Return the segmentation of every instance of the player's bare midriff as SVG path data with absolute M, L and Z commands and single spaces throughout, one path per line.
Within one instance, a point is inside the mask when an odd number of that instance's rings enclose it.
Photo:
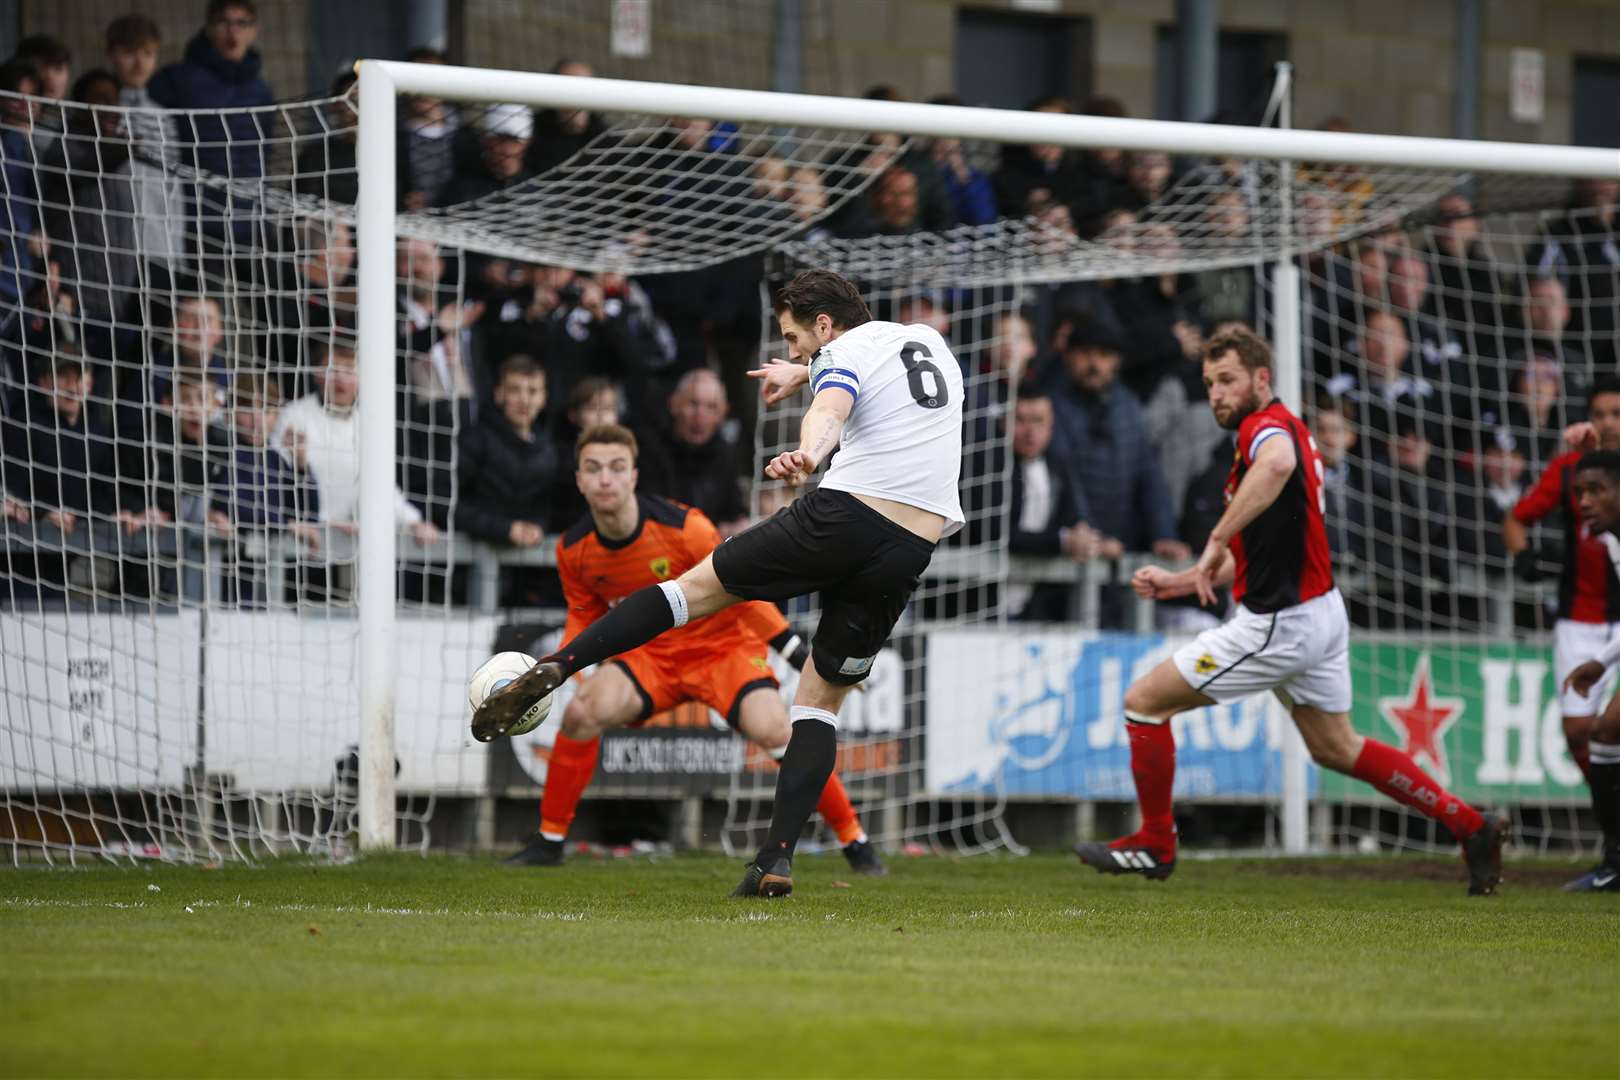
M 946 520 L 942 515 L 904 503 L 864 494 L 852 493 L 854 497 L 891 521 L 931 543 L 937 544 L 942 535 Z

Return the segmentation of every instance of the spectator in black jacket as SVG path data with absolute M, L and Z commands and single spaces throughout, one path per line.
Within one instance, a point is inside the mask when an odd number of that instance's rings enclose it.
M 1008 146 L 1003 152 L 1000 166 L 991 181 L 1001 217 L 1018 219 L 1024 217 L 1034 209 L 1055 202 L 1067 206 L 1076 220 L 1102 207 L 1093 208 L 1088 177 L 1077 155 L 1055 144 L 1037 144 L 1026 146 Z M 1067 100 L 1050 96 L 1031 103 L 1030 111 L 1052 113 L 1068 113 L 1070 109 Z
M 89 405 L 96 378 L 70 349 L 60 347 L 50 363 L 38 363 L 33 387 L 18 419 L 4 424 L 4 486 L 8 497 L 65 534 L 72 534 L 93 517 L 109 519 L 119 513 L 116 484 L 119 473 L 114 440 L 100 413 Z
M 599 116 L 586 110 L 569 110 L 545 109 L 536 112 L 533 138 L 524 162 L 530 174 L 538 176 L 561 164 L 582 149 L 606 130 L 606 125 Z M 552 74 L 580 77 L 592 77 L 594 73 L 590 65 L 582 61 L 563 59 L 552 68 Z
M 1524 494 L 1528 464 L 1511 432 L 1504 428 L 1488 435 L 1475 472 L 1460 480 L 1456 494 L 1457 544 L 1459 556 L 1496 573 L 1505 573 L 1511 562 L 1502 537 L 1501 524 Z
M 1063 354 L 1070 381 L 1061 394 L 1054 395 L 1057 411 L 1056 450 L 1068 465 L 1091 512 L 1091 523 L 1105 536 L 1120 541 L 1128 552 L 1152 552 L 1162 558 L 1180 562 L 1190 557 L 1191 551 L 1177 537 L 1175 516 L 1153 448 L 1148 441 L 1141 410 L 1136 398 L 1118 380 L 1121 344 L 1110 327 L 1082 322 L 1071 332 Z
M 501 368 L 494 394 L 496 409 L 483 411 L 478 422 L 463 429 L 461 441 L 461 493 L 455 519 L 457 529 L 489 542 L 527 548 L 542 542 L 558 470 L 558 456 L 554 443 L 536 423 L 546 403 L 546 372 L 530 357 L 519 355 L 507 359 Z
M 623 397 L 617 386 L 609 379 L 592 375 L 575 383 L 569 393 L 568 406 L 562 423 L 553 428 L 552 435 L 559 462 L 548 527 L 555 532 L 565 531 L 589 510 L 576 479 L 577 463 L 575 449 L 578 436 L 592 427 L 621 424 L 624 416 Z
M 641 436 L 640 491 L 661 495 L 700 509 L 714 522 L 721 535 L 727 537 L 748 526 L 747 510 L 736 471 L 737 452 L 734 441 L 723 432 L 729 408 L 719 376 L 707 369 L 696 369 L 683 376 L 669 400 L 669 426 L 651 426 Z
M 1119 541 L 1104 538 L 1083 521 L 1082 497 L 1072 483 L 1064 463 L 1050 452 L 1055 422 L 1052 399 L 1033 386 L 1019 389 L 1014 411 L 1012 447 L 1015 458 L 1010 481 L 1010 552 L 1017 555 L 1066 556 L 1077 562 L 1118 557 L 1124 550 Z M 1048 583 L 1032 586 L 1008 585 L 1006 606 L 1019 620 L 1064 621 L 1069 617 L 1074 586 Z

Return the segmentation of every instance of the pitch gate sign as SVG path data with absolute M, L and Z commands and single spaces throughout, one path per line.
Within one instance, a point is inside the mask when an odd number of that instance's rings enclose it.
M 1124 689 L 1186 640 L 1155 635 L 959 630 L 927 635 L 926 785 L 938 795 L 1001 794 L 1011 797 L 1128 801 L 1134 797 L 1122 704 Z M 1435 647 L 1369 638 L 1351 645 L 1356 705 L 1352 717 L 1357 730 L 1404 748 L 1460 795 L 1481 802 L 1578 802 L 1581 776 L 1565 752 L 1548 650 L 1537 647 L 1466 645 Z M 1184 713 L 1173 721 L 1178 743 L 1177 798 L 1208 798 L 1268 801 L 1282 798 L 1281 746 L 1287 718 L 1271 696 Z M 1343 802 L 1372 797 L 1360 784 L 1310 768 L 1309 795 Z

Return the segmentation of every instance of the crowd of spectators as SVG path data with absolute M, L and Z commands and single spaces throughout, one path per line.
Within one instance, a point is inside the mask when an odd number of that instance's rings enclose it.
M 285 534 L 313 557 L 355 529 L 358 497 L 353 230 L 338 216 L 309 212 L 310 199 L 348 205 L 358 198 L 351 72 L 291 131 L 264 76 L 251 0 L 209 0 L 202 27 L 167 65 L 157 25 L 135 13 L 107 27 L 105 64 L 85 69 L 53 38 L 30 36 L 0 69 L 0 390 L 6 523 L 42 522 L 69 536 L 96 523 L 127 538 L 159 526 L 188 523 L 226 542 L 248 530 Z M 1367 604 L 1361 618 L 1414 602 L 1452 618 L 1444 593 L 1463 569 L 1506 565 L 1498 521 L 1555 453 L 1595 379 L 1615 374 L 1616 184 L 1578 184 L 1568 212 L 1546 215 L 1541 235 L 1499 264 L 1464 193 L 1441 199 L 1435 220 L 1302 257 L 1309 419 L 1324 460 L 1327 515 L 1338 564 L 1409 595 Z M 745 526 L 756 400 L 743 374 L 759 357 L 763 262 L 746 257 L 694 272 L 637 277 L 532 264 L 405 239 L 397 245 L 397 523 L 423 545 L 452 531 L 515 549 L 539 547 L 584 511 L 573 484 L 573 441 L 582 428 L 609 420 L 633 424 L 642 436 L 641 488 L 702 507 L 725 535 Z M 1264 289 L 1254 266 L 1028 287 L 992 321 L 966 289 L 886 296 L 877 316 L 932 323 L 955 343 L 967 369 L 966 543 L 1007 543 L 1012 552 L 1090 561 L 1138 552 L 1177 562 L 1197 552 L 1219 512 L 1231 442 L 1203 405 L 1202 343 L 1226 324 L 1259 325 Z M 890 237 L 1034 217 L 1053 233 L 1173 253 L 1189 236 L 1242 239 L 1256 226 L 1252 181 L 1236 163 L 1183 163 L 1161 153 L 1009 145 L 993 160 L 955 140 L 870 135 L 855 154 L 873 181 L 829 212 L 824 177 L 807 164 L 742 155 L 733 125 L 674 118 L 644 145 L 643 162 L 666 188 L 635 197 L 691 207 L 736 183 L 808 239 Z M 397 172 L 402 212 L 512 198 L 604 133 L 604 118 L 583 110 L 477 109 L 415 95 L 401 101 Z M 1376 180 L 1351 169 L 1303 166 L 1299 178 L 1335 195 L 1312 220 L 1332 228 L 1374 194 Z M 1137 219 L 1191 177 L 1203 192 L 1185 231 Z M 1062 618 L 1070 609 L 1062 588 L 1010 588 L 1007 608 L 1030 619 Z M 1077 107 L 1058 97 L 1031 103 L 1036 111 L 1123 117 L 1120 102 L 1099 95 Z M 306 197 L 304 212 L 268 212 L 256 190 L 265 181 Z M 37 556 L 39 582 L 71 583 L 71 557 Z M 588 77 L 590 66 L 564 59 L 554 72 Z M 115 564 L 126 591 L 141 577 L 126 561 Z M 442 64 L 442 53 L 419 47 L 407 59 Z M 1005 508 L 1009 536 L 984 524 Z M 900 100 L 894 86 L 877 86 L 870 99 Z M 231 182 L 191 183 L 191 168 Z

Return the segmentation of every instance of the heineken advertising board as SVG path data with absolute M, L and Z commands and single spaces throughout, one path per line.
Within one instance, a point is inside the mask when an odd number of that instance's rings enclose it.
M 1455 793 L 1475 803 L 1584 802 L 1587 797 L 1580 772 L 1565 748 L 1550 647 L 1527 644 L 1413 644 L 1375 639 L 1351 644 L 1352 674 L 1355 691 L 1353 720 L 1356 730 L 1403 748 Z M 1327 772 L 1321 779 L 1321 795 L 1330 800 L 1378 798 L 1365 784 Z

